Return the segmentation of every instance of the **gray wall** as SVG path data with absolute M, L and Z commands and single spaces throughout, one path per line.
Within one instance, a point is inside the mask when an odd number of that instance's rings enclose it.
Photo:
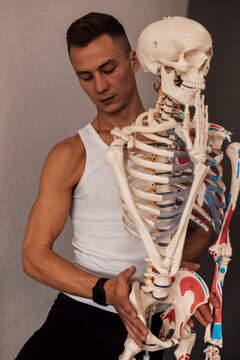
M 28 278 L 23 272 L 21 265 L 21 248 L 29 212 L 37 193 L 40 172 L 45 158 L 52 146 L 57 142 L 75 133 L 77 129 L 93 119 L 96 111 L 88 99 L 81 91 L 77 80 L 70 65 L 65 45 L 65 32 L 71 22 L 90 11 L 108 12 L 117 17 L 125 27 L 133 47 L 140 32 L 147 24 L 169 15 L 185 15 L 187 10 L 187 0 L 149 0 L 124 0 L 120 1 L 104 0 L 0 0 L 0 42 L 1 46 L 0 69 L 0 91 L 1 95 L 0 118 L 0 167 L 0 195 L 1 210 L 0 223 L 1 240 L 0 262 L 1 266 L 0 327 L 0 356 L 1 360 L 11 360 L 33 331 L 41 325 L 57 292 Z M 146 107 L 153 106 L 156 96 L 153 90 L 153 78 L 140 70 L 137 76 L 140 92 Z M 71 259 L 71 227 L 68 223 L 56 246 L 57 251 Z

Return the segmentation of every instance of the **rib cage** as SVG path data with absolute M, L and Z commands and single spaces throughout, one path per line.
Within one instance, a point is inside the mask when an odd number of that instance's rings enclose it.
M 131 129 L 130 140 L 123 147 L 124 157 L 124 168 L 133 199 L 140 215 L 147 227 L 154 242 L 159 246 L 161 253 L 165 248 L 176 231 L 189 194 L 193 178 L 194 166 L 186 150 L 186 144 L 177 134 L 174 126 L 160 132 L 150 133 L 148 128 L 155 123 L 165 123 L 174 118 L 178 125 L 182 126 L 183 113 L 178 107 L 174 108 L 169 101 L 165 105 L 161 114 L 157 111 L 152 110 L 147 114 L 138 118 L 135 124 Z M 220 164 L 224 153 L 216 145 L 216 136 L 230 141 L 230 133 L 217 125 L 209 124 L 209 138 L 207 154 L 207 163 L 209 167 L 209 171 L 205 179 L 205 192 L 204 201 L 209 207 L 211 214 L 207 214 L 202 207 L 202 204 L 195 203 L 193 208 L 196 212 L 189 218 L 207 231 L 208 227 L 206 222 L 212 225 L 217 234 L 220 229 L 224 213 L 225 201 L 225 186 L 222 180 L 222 168 Z M 122 210 L 124 226 L 131 240 L 142 239 L 119 193 Z M 194 143 L 194 129 L 191 129 L 191 138 Z

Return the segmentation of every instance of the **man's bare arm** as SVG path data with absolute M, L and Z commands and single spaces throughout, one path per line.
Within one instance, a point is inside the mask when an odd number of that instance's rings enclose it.
M 75 138 L 56 145 L 50 153 L 44 165 L 41 176 L 39 194 L 30 214 L 22 251 L 22 255 L 23 265 L 25 272 L 36 280 L 44 284 L 64 292 L 88 298 L 92 298 L 92 289 L 100 277 L 91 274 L 80 269 L 70 262 L 53 251 L 53 244 L 61 232 L 66 222 L 71 204 L 72 192 L 74 187 L 79 181 L 83 172 L 85 161 L 85 153 L 83 145 L 78 143 L 79 139 Z M 128 331 L 137 343 L 142 347 L 142 341 L 146 340 L 147 329 L 137 316 L 136 311 L 133 307 L 129 299 L 129 293 L 131 289 L 130 277 L 134 274 L 135 270 L 133 267 L 120 273 L 116 280 L 110 280 L 105 283 L 106 297 L 107 303 L 114 306 L 122 319 Z
M 23 266 L 26 273 L 38 281 L 54 288 L 73 294 L 91 298 L 91 288 L 96 282 L 98 277 L 87 273 L 81 270 L 71 263 L 53 251 L 53 244 L 61 232 L 66 222 L 71 203 L 72 188 L 77 184 L 84 168 L 85 154 L 84 149 L 78 138 L 71 138 L 55 146 L 47 158 L 42 171 L 40 182 L 39 194 L 30 214 L 22 251 Z
M 196 262 L 205 252 L 207 250 L 210 243 L 212 230 L 210 224 L 206 225 L 208 226 L 208 230 L 207 232 L 192 221 L 189 221 L 188 229 L 187 234 L 185 241 L 182 258 L 182 261 Z M 202 222 L 203 221 L 205 220 L 201 218 Z

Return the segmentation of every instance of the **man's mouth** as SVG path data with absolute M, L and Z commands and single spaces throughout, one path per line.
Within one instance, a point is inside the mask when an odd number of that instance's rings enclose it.
M 115 95 L 108 97 L 100 100 L 101 103 L 106 104 L 110 103 L 115 97 Z

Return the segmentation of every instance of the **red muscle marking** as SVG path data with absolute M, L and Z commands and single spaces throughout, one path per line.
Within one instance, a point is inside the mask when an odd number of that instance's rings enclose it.
M 205 294 L 201 284 L 200 283 L 197 279 L 190 277 L 186 277 L 182 279 L 180 283 L 180 289 L 182 297 L 189 290 L 193 292 L 194 296 L 194 301 L 192 305 L 191 306 L 190 311 L 191 315 L 195 310 L 198 305 L 199 304 L 204 300 L 205 296 Z
M 180 165 L 186 165 L 184 164 L 189 163 L 189 159 L 187 158 L 179 158 L 178 161 Z
M 157 80 L 154 84 L 154 89 L 157 93 L 161 87 L 161 83 L 158 81 Z M 158 86 L 157 84 L 158 82 Z
M 164 320 L 167 319 L 169 320 L 169 324 L 171 324 L 172 320 L 175 324 L 176 322 L 176 318 L 175 311 L 173 308 L 171 311 L 164 316 L 162 316 L 163 321 Z
M 179 336 L 181 336 L 182 326 L 183 328 L 183 323 L 182 321 L 180 327 L 179 332 Z
M 213 322 L 217 323 L 221 323 L 222 321 L 222 292 L 220 287 L 218 283 L 217 285 L 217 290 L 216 297 L 220 305 L 219 307 L 215 309 L 215 321 Z
M 221 323 L 222 316 L 221 311 L 221 307 L 217 308 L 215 310 L 215 321 L 213 322 L 217 323 Z
M 220 301 L 222 297 L 222 290 L 219 284 L 217 282 L 216 292 L 216 296 L 218 301 Z
M 213 280 L 211 289 L 212 293 L 216 296 L 216 290 L 217 292 L 216 288 L 216 284 L 218 271 L 218 267 L 216 263 L 215 266 L 215 271 Z
M 224 226 L 220 239 L 219 244 L 220 246 L 223 243 L 227 244 L 227 235 L 229 226 L 233 212 L 232 208 L 232 204 L 231 204 L 227 218 L 225 223 Z
M 176 360 L 188 360 L 190 358 L 190 354 L 184 354 L 186 355 L 182 355 Z
M 210 129 L 214 129 L 214 128 L 218 129 L 222 129 L 224 128 L 220 126 L 215 124 L 211 124 L 210 127 Z
M 182 157 L 178 158 L 178 163 L 181 165 L 185 165 L 183 164 L 189 163 L 189 159 L 185 157 L 181 158 Z M 184 152 L 185 151 L 183 147 L 182 146 L 179 150 L 179 152 Z

